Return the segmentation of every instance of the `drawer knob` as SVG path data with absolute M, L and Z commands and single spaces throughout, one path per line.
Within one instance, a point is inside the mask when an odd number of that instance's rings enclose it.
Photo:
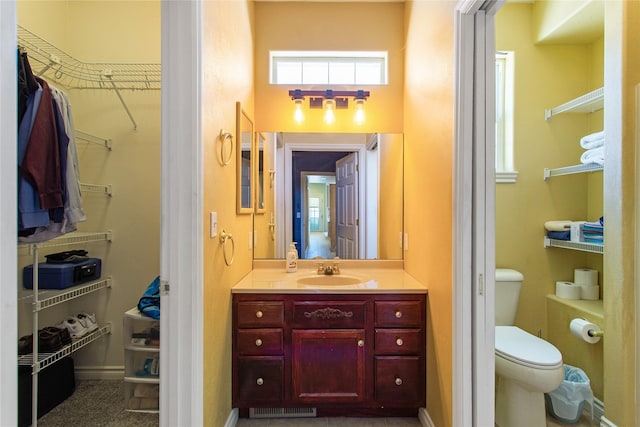
M 403 340 L 402 338 L 398 338 L 396 341 L 397 346 L 402 346 L 403 344 Z
M 398 310 L 398 311 L 395 312 L 395 317 L 398 318 L 398 319 L 402 317 L 402 312 Z
M 255 314 L 257 318 L 262 318 L 263 316 L 263 312 L 259 310 L 260 311 L 255 312 L 257 313 Z
M 395 380 L 395 384 L 398 386 L 402 385 L 403 382 L 401 378 L 397 377 Z
M 257 385 L 260 386 L 264 384 L 264 382 L 263 378 L 258 378 L 256 382 Z
M 363 347 L 364 345 L 364 340 L 358 340 L 358 347 Z
M 258 347 L 262 346 L 263 343 L 261 339 L 258 338 L 257 340 L 256 338 L 255 345 Z

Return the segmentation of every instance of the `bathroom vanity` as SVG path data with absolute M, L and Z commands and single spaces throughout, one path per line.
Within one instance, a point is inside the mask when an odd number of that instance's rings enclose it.
M 250 408 L 290 410 L 315 408 L 318 416 L 364 414 L 370 416 L 416 416 L 418 408 L 425 406 L 426 373 L 426 289 L 401 270 L 366 270 L 367 275 L 349 273 L 348 278 L 362 278 L 359 283 L 323 285 L 323 278 L 310 270 L 292 274 L 256 269 L 233 288 L 233 406 L 240 409 L 240 416 L 247 417 Z M 337 283 L 328 277 L 327 283 Z

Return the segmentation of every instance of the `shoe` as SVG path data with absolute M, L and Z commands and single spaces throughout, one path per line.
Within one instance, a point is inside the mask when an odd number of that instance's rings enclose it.
M 96 320 L 95 314 L 84 312 L 80 312 L 82 313 L 77 314 L 76 318 L 87 330 L 86 334 L 92 332 L 98 329 L 98 324 Z
M 56 326 L 59 328 L 66 328 L 68 331 L 72 339 L 77 339 L 82 337 L 87 334 L 88 331 L 76 317 L 70 316 Z
M 52 326 L 48 326 L 48 327 L 43 328 L 43 331 L 47 331 L 53 334 L 59 334 L 63 346 L 65 346 L 72 343 L 72 340 L 69 332 L 67 328 L 61 328 Z
M 53 330 L 43 329 L 38 332 L 39 344 L 39 352 L 46 353 L 51 353 L 60 350 L 63 346 L 59 330 L 51 331 Z
M 19 338 L 18 347 L 18 355 L 23 355 L 32 353 L 33 349 L 32 350 L 33 344 L 33 335 L 27 335 L 29 336 L 24 336 Z

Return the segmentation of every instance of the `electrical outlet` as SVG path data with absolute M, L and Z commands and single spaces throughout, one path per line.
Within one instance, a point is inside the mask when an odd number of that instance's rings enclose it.
M 217 236 L 217 212 L 210 212 L 210 238 L 213 238 Z

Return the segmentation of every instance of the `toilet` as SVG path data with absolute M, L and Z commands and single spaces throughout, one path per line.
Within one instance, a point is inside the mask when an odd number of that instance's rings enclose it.
M 562 356 L 559 350 L 550 343 L 517 327 L 513 326 L 515 319 L 523 276 L 520 272 L 510 269 L 496 269 L 495 278 L 495 363 L 496 385 L 496 425 L 500 427 L 546 427 L 546 419 L 544 393 L 554 390 L 562 383 L 564 376 Z

